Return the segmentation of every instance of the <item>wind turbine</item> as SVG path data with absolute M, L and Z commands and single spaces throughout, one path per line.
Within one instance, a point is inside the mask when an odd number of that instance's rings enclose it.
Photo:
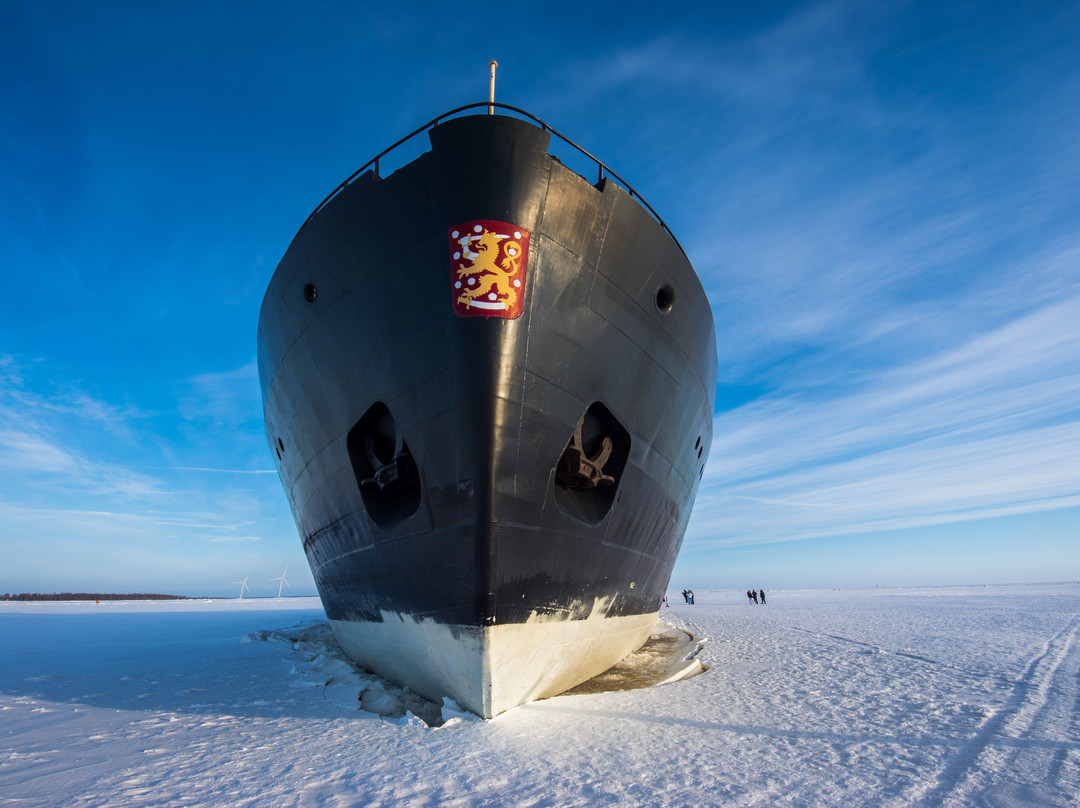
M 241 587 L 239 597 L 239 599 L 242 599 L 245 588 L 250 592 L 250 587 L 247 586 L 247 581 L 250 576 L 251 575 L 247 575 L 242 581 L 231 582 L 234 584 L 239 584 Z
M 287 566 L 282 574 L 279 578 L 270 579 L 271 582 L 275 581 L 279 581 L 279 588 L 277 598 L 281 599 L 282 584 L 291 588 L 291 586 L 284 577 L 287 572 Z

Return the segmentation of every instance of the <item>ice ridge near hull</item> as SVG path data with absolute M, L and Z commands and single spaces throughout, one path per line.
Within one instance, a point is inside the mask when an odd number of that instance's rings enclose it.
M 267 437 L 328 617 L 344 649 L 360 664 L 436 699 L 446 694 L 484 716 L 568 688 L 605 669 L 646 640 L 666 588 L 711 445 L 716 349 L 710 304 L 682 249 L 641 204 L 608 178 L 593 184 L 547 153 L 551 132 L 523 120 L 496 114 L 451 119 L 428 130 L 432 149 L 386 178 L 370 170 L 347 185 L 307 222 L 292 242 L 271 280 L 260 314 L 258 355 Z

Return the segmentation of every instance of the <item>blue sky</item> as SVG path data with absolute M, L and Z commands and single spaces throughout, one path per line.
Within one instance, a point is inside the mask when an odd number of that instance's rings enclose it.
M 528 109 L 582 144 L 633 183 L 680 237 L 714 304 L 720 360 L 714 444 L 672 585 L 677 588 L 835 586 L 1073 580 L 1080 578 L 1080 104 L 1080 8 L 1074 4 L 808 3 L 675 5 L 658 14 L 656 4 L 494 5 L 314 3 L 26 3 L 5 1 L 0 8 L 0 592 L 72 590 L 226 594 L 246 575 L 255 595 L 271 595 L 286 564 L 294 594 L 315 591 L 263 435 L 255 358 L 257 312 L 270 274 L 306 215 L 338 182 L 384 147 L 446 109 L 487 98 L 487 59 L 499 59 L 498 99 Z

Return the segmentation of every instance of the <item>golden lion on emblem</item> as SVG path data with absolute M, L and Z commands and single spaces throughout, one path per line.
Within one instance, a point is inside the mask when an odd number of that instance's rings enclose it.
M 523 257 L 521 245 L 518 241 L 505 237 L 501 239 L 495 234 L 485 229 L 482 234 L 470 247 L 464 238 L 462 246 L 466 249 L 466 259 L 470 258 L 468 250 L 472 250 L 471 263 L 459 265 L 456 270 L 459 281 L 464 285 L 457 299 L 458 304 L 471 308 L 473 302 L 479 300 L 493 303 L 499 301 L 509 310 L 513 309 L 518 299 L 518 289 L 521 284 L 520 278 L 516 278 Z

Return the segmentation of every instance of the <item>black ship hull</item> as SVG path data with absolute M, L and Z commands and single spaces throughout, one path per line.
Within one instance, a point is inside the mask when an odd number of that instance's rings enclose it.
M 385 179 L 370 171 L 349 184 L 304 225 L 277 268 L 263 303 L 259 325 L 259 361 L 267 434 L 328 617 L 343 648 L 361 664 L 436 700 L 445 695 L 486 718 L 529 700 L 556 694 L 606 669 L 646 640 L 669 581 L 710 445 L 716 352 L 711 309 L 695 273 L 676 242 L 640 204 L 609 179 L 594 185 L 547 154 L 549 132 L 517 118 L 483 115 L 449 120 L 430 129 L 432 149 Z

